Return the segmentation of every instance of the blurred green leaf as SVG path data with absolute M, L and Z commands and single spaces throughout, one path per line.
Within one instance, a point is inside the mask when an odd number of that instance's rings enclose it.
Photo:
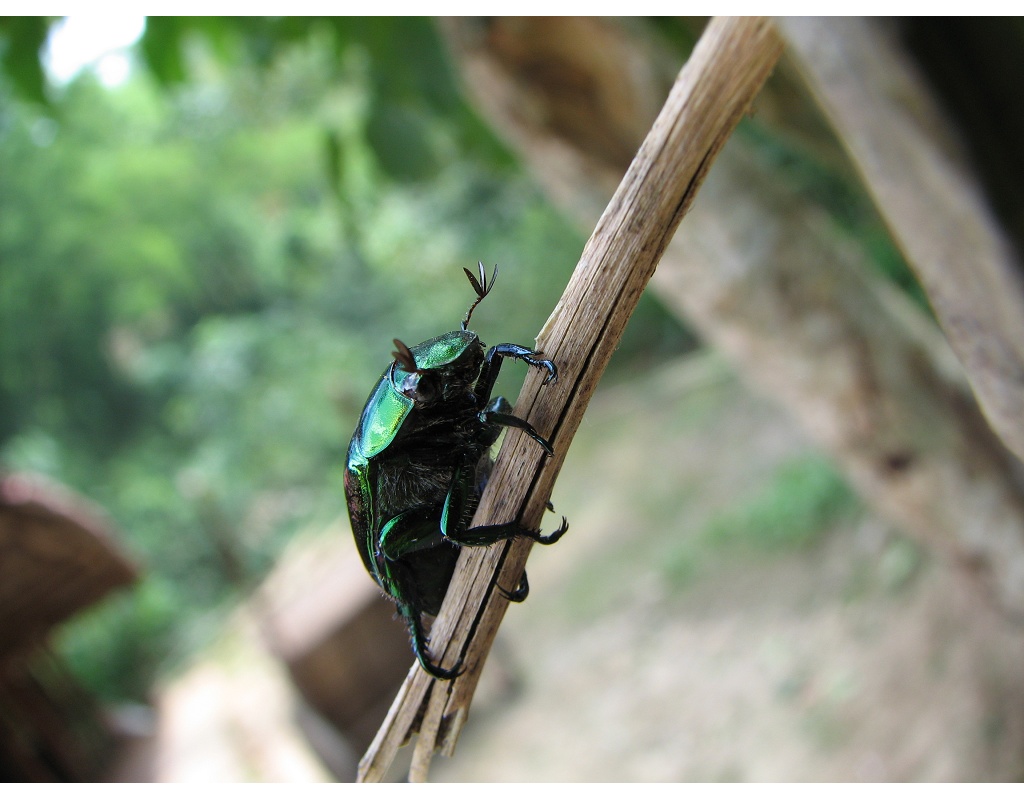
M 47 39 L 50 23 L 46 17 L 0 17 L 0 48 L 3 70 L 23 96 L 45 106 L 50 105 L 46 92 L 45 77 L 41 62 L 41 53 Z
M 386 174 L 398 181 L 411 181 L 424 180 L 436 174 L 440 166 L 439 160 L 430 144 L 430 127 L 423 115 L 409 108 L 384 102 L 375 102 L 371 110 L 366 129 L 367 140 L 373 149 L 379 164 Z
M 147 27 L 165 78 L 186 77 L 174 90 L 138 76 L 109 90 L 87 69 L 61 89 L 56 121 L 0 90 L 5 125 L 0 140 L 0 461 L 9 469 L 38 469 L 84 492 L 111 512 L 149 575 L 140 595 L 68 631 L 67 653 L 103 694 L 139 696 L 159 665 L 194 641 L 197 624 L 237 598 L 239 584 L 264 574 L 296 528 L 322 524 L 343 513 L 342 472 L 348 436 L 396 336 L 424 339 L 457 325 L 471 293 L 460 268 L 481 259 L 502 264 L 502 303 L 479 310 L 480 328 L 514 341 L 528 341 L 548 313 L 583 244 L 525 177 L 464 154 L 460 140 L 466 120 L 479 124 L 460 101 L 449 114 L 443 100 L 416 100 L 410 76 L 378 81 L 357 57 L 398 45 L 360 41 L 356 33 L 339 46 L 325 20 L 182 20 Z M 271 44 L 265 65 L 252 56 L 245 36 L 252 28 Z M 185 76 L 180 55 L 186 37 L 195 69 Z M 414 23 L 434 38 L 430 23 Z
M 183 50 L 183 33 L 186 26 L 180 17 L 158 17 L 148 16 L 145 31 L 140 41 L 140 48 L 146 64 L 160 83 L 166 86 L 181 83 L 186 78 Z
M 342 172 L 343 168 L 341 139 L 337 132 L 332 130 L 326 130 L 324 136 L 324 148 L 327 165 L 326 171 L 328 181 L 332 191 L 339 200 L 342 198 L 342 185 L 343 179 Z

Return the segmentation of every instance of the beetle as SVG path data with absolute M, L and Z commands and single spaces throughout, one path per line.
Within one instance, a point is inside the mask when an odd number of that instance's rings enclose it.
M 378 380 L 361 414 L 348 449 L 344 486 L 356 547 L 369 574 L 394 601 L 410 632 L 413 650 L 421 667 L 433 677 L 447 681 L 460 674 L 459 669 L 444 669 L 430 659 L 422 615 L 437 616 L 452 577 L 460 546 L 484 546 L 521 535 L 541 544 L 555 543 L 569 528 L 564 516 L 560 527 L 547 536 L 513 522 L 469 528 L 493 464 L 491 451 L 503 428 L 518 428 L 536 442 L 547 456 L 554 455 L 550 443 L 527 421 L 513 415 L 511 406 L 504 397 L 489 397 L 504 359 L 510 358 L 547 371 L 543 385 L 557 381 L 557 367 L 539 352 L 509 342 L 487 347 L 468 327 L 473 311 L 492 289 L 497 276 L 496 266 L 489 281 L 482 262 L 478 262 L 479 279 L 464 269 L 476 295 L 458 329 L 409 347 L 396 338 L 393 359 Z M 508 600 L 522 602 L 530 590 L 524 573 L 518 587 L 510 592 L 497 587 Z

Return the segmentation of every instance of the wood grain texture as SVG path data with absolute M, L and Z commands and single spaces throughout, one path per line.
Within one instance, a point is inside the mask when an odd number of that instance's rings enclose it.
M 709 166 L 773 68 L 782 45 L 771 23 L 763 18 L 713 19 L 677 80 L 663 108 L 589 240 L 566 291 L 538 337 L 538 347 L 559 366 L 560 382 L 542 388 L 540 374 L 529 375 L 516 406 L 516 414 L 530 420 L 553 444 L 556 456 L 546 461 L 528 438 L 510 430 L 473 523 L 481 525 L 518 519 L 527 527 L 539 527 L 555 478 L 588 403 L 641 294 L 684 213 L 688 210 Z M 414 731 L 419 733 L 409 778 L 424 781 L 434 751 L 451 754 L 466 717 L 481 669 L 508 603 L 493 586 L 516 586 L 532 543 L 517 541 L 482 550 L 464 549 L 444 606 L 432 630 L 433 654 L 447 668 L 461 662 L 465 673 L 452 682 L 436 682 L 414 665 L 373 744 L 360 765 L 360 780 L 380 780 L 398 749 Z

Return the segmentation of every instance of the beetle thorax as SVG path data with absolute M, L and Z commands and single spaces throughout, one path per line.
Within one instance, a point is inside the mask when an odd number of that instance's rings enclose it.
M 417 409 L 455 402 L 471 391 L 479 375 L 484 356 L 484 345 L 474 333 L 465 331 L 455 331 L 417 345 L 409 350 L 415 360 L 415 369 L 397 362 L 391 368 L 390 380 L 395 391 L 413 401 Z

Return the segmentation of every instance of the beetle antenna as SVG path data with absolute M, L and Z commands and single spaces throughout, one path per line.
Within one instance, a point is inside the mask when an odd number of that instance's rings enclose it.
M 415 359 L 409 347 L 399 340 L 394 338 L 393 342 L 397 349 L 391 353 L 397 363 L 406 371 L 414 373 L 419 371 L 415 362 Z
M 484 267 L 482 262 L 478 261 L 479 280 L 467 269 L 463 269 L 476 293 L 477 297 L 468 310 L 462 322 L 462 331 L 468 330 L 468 325 L 474 310 L 492 289 L 495 282 L 498 269 L 496 264 L 489 281 Z

